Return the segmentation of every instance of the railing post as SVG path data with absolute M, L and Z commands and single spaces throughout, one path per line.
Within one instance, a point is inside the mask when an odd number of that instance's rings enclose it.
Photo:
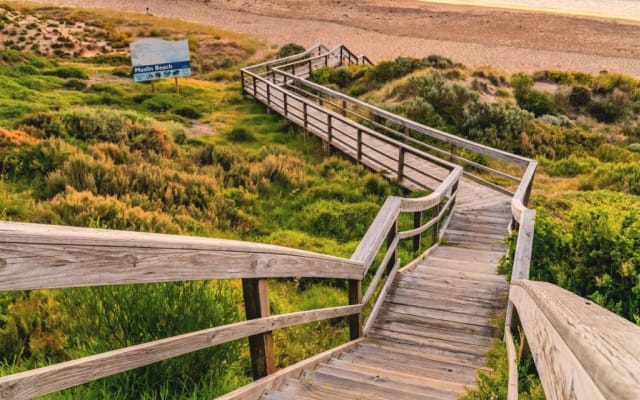
M 270 112 L 271 110 L 271 98 L 270 100 L 271 95 L 270 88 L 271 87 L 267 82 L 266 86 L 267 90 L 267 111 Z
M 339 66 L 342 66 L 343 64 L 343 46 L 341 46 L 340 49 L 340 61 Z
M 275 360 L 273 350 L 273 340 L 271 331 L 266 333 L 250 336 L 249 340 L 253 377 L 256 380 L 275 372 Z M 245 307 L 246 319 L 249 320 L 270 316 L 268 295 L 267 280 L 263 279 L 248 278 L 242 279 L 243 293 Z
M 531 179 L 528 184 L 523 200 L 523 205 L 526 206 L 528 205 L 529 200 L 532 189 L 534 179 L 535 175 L 535 171 L 534 173 L 531 178 Z
M 286 118 L 287 116 L 288 107 L 287 96 L 287 92 L 285 91 L 283 91 L 283 95 L 284 95 L 283 99 L 284 115 Z
M 359 163 L 362 159 L 362 130 L 358 129 L 357 132 L 357 161 L 359 161 Z
M 362 287 L 361 280 L 349 280 L 349 304 L 351 305 L 360 304 L 362 300 Z M 360 313 L 353 315 L 349 316 L 349 321 L 350 339 L 353 340 L 360 338 L 362 334 L 361 314 Z
M 295 72 L 295 64 L 292 64 L 291 67 L 291 74 L 295 76 L 296 75 Z
M 309 80 L 312 76 L 312 62 L 313 61 L 309 60 L 308 66 Z
M 331 151 L 332 135 L 332 115 L 330 114 L 326 114 L 328 115 L 327 124 L 327 134 L 328 150 L 329 155 Z
M 398 164 L 397 177 L 398 183 L 400 183 L 403 177 L 404 169 L 405 149 L 402 147 L 400 147 L 399 152 L 398 160 Z
M 257 79 L 255 75 L 253 77 L 253 95 L 257 100 Z
M 450 149 L 450 160 L 451 162 L 455 162 L 455 155 L 456 147 L 452 142 Z
M 244 93 L 245 91 L 244 71 L 241 68 L 240 72 L 241 78 L 241 93 Z
M 419 228 L 422 224 L 422 211 L 417 211 L 415 212 L 414 213 L 414 229 L 415 229 Z M 418 252 L 420 250 L 421 246 L 421 234 L 420 234 L 413 236 L 413 250 L 414 252 Z
M 346 101 L 344 98 L 342 101 L 342 107 L 341 111 L 342 115 L 346 117 L 346 108 L 347 106 Z
M 431 245 L 438 243 L 439 239 L 439 231 L 441 223 L 439 220 L 433 225 L 432 241 Z M 433 209 L 432 207 L 433 218 L 438 218 L 438 216 L 440 212 L 441 207 L 441 203 L 438 203 Z
M 307 131 L 308 125 L 308 120 L 307 103 L 305 102 L 303 102 L 303 124 L 305 132 Z
M 328 54 L 324 56 L 324 64 L 325 68 L 328 67 Z
M 394 242 L 395 238 L 398 233 L 398 223 L 397 219 L 396 219 L 387 235 L 387 248 L 389 248 L 392 244 Z M 397 247 L 395 248 L 393 252 L 388 264 L 385 268 L 390 269 L 394 267 L 397 257 Z

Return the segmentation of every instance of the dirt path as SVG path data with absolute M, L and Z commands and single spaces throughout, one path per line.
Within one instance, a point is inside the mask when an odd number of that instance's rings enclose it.
M 366 54 L 375 60 L 388 59 L 403 56 L 421 57 L 431 54 L 439 54 L 471 66 L 490 65 L 511 71 L 531 71 L 545 68 L 558 69 L 572 69 L 595 73 L 603 70 L 620 72 L 640 77 L 640 22 L 479 7 L 458 6 L 409 0 L 322 0 L 273 0 L 268 2 L 256 0 L 212 0 L 207 2 L 191 0 L 149 0 L 144 2 L 83 0 L 40 0 L 39 3 L 84 7 L 107 8 L 143 12 L 148 6 L 153 14 L 178 18 L 211 25 L 256 36 L 271 44 L 280 45 L 291 42 L 309 45 L 319 42 L 331 46 L 342 42 L 358 53 Z

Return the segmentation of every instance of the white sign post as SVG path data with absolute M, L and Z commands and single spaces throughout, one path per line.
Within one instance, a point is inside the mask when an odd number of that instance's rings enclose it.
M 190 76 L 191 72 L 188 40 L 174 41 L 167 41 L 156 38 L 146 38 L 134 42 L 130 44 L 130 48 L 133 71 L 133 77 L 135 82 L 151 81 L 152 86 L 155 80 L 163 79 L 172 77 L 176 79 L 176 88 L 178 88 L 178 83 L 177 78 L 183 76 Z

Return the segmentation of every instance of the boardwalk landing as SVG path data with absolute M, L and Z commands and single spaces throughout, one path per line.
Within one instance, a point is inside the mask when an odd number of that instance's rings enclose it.
M 268 390 L 262 396 L 263 400 L 309 399 L 455 399 L 468 388 L 475 386 L 476 369 L 485 369 L 487 351 L 496 333 L 492 320 L 504 310 L 508 287 L 503 276 L 496 276 L 496 266 L 504 251 L 502 243 L 510 220 L 509 197 L 464 179 L 461 183 L 461 189 L 455 213 L 446 231 L 444 243 L 413 269 L 399 274 L 375 324 L 364 341 L 349 352 L 345 352 L 312 370 L 305 370 L 297 380 L 287 379 L 277 390 Z

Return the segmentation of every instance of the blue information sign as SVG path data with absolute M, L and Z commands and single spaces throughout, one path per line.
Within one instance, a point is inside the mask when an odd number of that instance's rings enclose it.
M 133 72 L 133 77 L 135 82 L 149 81 L 173 77 L 190 76 L 191 72 L 188 42 L 187 40 L 177 41 L 167 41 L 155 38 L 149 38 L 136 41 L 130 44 Z

